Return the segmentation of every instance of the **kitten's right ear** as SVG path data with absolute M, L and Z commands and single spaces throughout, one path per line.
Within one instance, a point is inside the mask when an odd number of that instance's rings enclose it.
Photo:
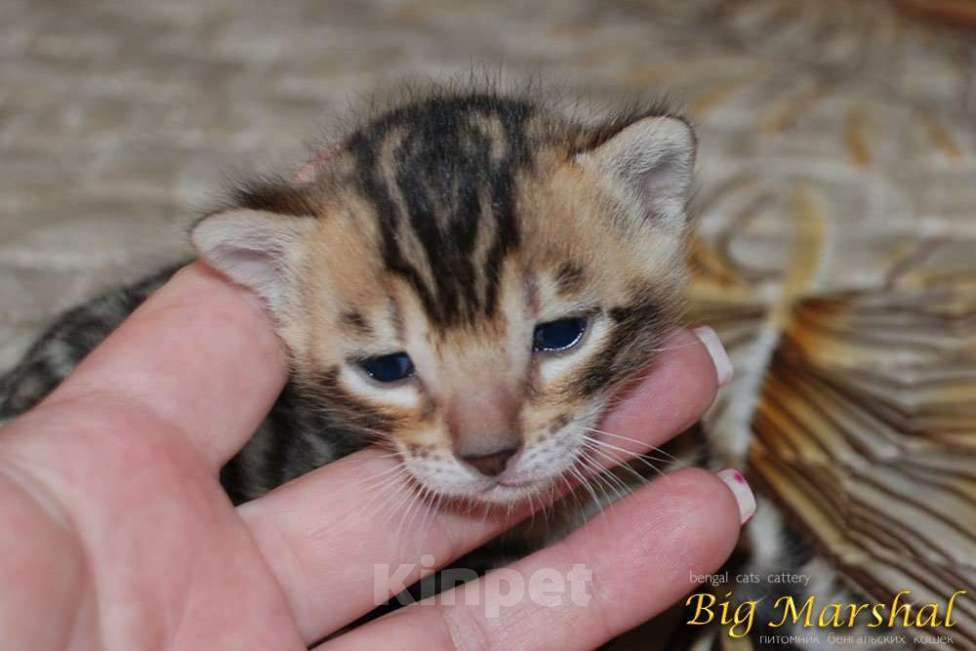
M 686 226 L 685 209 L 691 193 L 697 143 L 695 135 L 689 123 L 682 119 L 665 115 L 645 117 L 626 126 L 597 146 L 578 155 L 577 160 L 585 167 L 594 171 L 608 181 L 611 188 L 618 192 L 625 203 L 633 206 L 641 218 L 653 224 L 679 230 Z
M 210 215 L 199 221 L 191 230 L 191 240 L 201 258 L 235 282 L 251 289 L 264 299 L 273 313 L 281 307 L 292 277 L 296 262 L 303 251 L 302 240 L 318 222 L 314 217 L 287 215 L 252 209 L 233 209 Z

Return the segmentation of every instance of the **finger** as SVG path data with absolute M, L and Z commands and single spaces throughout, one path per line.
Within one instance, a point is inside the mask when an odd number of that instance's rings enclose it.
M 647 449 L 647 444 L 657 446 L 693 425 L 714 400 L 718 387 L 727 383 L 731 378 L 731 361 L 711 327 L 702 327 L 693 331 L 677 330 L 664 341 L 662 357 L 649 375 L 632 390 L 628 391 L 623 401 L 607 414 L 600 425 L 597 434 L 602 432 L 604 441 L 625 451 L 641 454 Z M 646 430 L 650 426 L 654 431 L 667 433 L 663 438 L 640 436 L 639 441 L 628 441 L 618 435 Z
M 287 595 L 304 639 L 316 640 L 372 609 L 390 595 L 374 595 L 371 572 L 376 563 L 413 565 L 402 578 L 405 586 L 487 541 L 517 521 L 503 512 L 466 514 L 448 510 L 430 511 L 424 502 L 409 508 L 407 499 L 414 494 L 398 474 L 396 460 L 375 450 L 358 453 L 292 482 L 239 509 Z M 623 435 L 651 446 L 663 443 L 701 415 L 714 398 L 717 383 L 715 367 L 704 345 L 690 332 L 677 333 L 653 369 L 606 420 Z M 402 507 L 391 513 L 387 503 Z M 417 563 L 423 555 L 431 562 Z
M 143 304 L 128 319 L 81 363 L 73 374 L 44 403 L 82 402 L 92 412 L 134 406 L 179 429 L 214 467 L 221 465 L 244 444 L 266 415 L 285 382 L 286 364 L 282 348 L 256 296 L 228 282 L 200 262 L 185 267 Z
M 374 648 L 395 635 L 400 649 L 500 648 L 505 649 L 592 649 L 670 607 L 693 588 L 692 576 L 714 572 L 733 550 L 739 531 L 739 510 L 733 494 L 720 479 L 700 469 L 687 469 L 658 480 L 616 504 L 562 542 L 514 564 L 357 629 L 319 648 L 330 650 Z

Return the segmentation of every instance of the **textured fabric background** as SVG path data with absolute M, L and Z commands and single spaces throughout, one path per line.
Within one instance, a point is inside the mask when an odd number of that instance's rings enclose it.
M 737 376 L 704 423 L 726 462 L 744 466 L 855 586 L 878 598 L 907 587 L 933 595 L 976 584 L 976 191 L 976 40 L 973 34 L 910 21 L 885 2 L 832 0 L 472 2 L 442 0 L 245 3 L 230 0 L 106 1 L 3 0 L 0 14 L 0 369 L 10 365 L 49 317 L 95 292 L 188 254 L 182 230 L 230 172 L 298 168 L 325 117 L 369 91 L 403 79 L 462 75 L 473 65 L 501 66 L 511 80 L 537 74 L 573 95 L 605 102 L 637 92 L 667 90 L 699 124 L 702 147 L 694 318 L 715 325 L 737 359 Z M 961 609 L 957 638 L 976 649 L 976 608 Z

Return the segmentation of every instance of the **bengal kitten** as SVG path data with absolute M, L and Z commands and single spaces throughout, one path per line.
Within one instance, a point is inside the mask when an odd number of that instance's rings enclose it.
M 616 389 L 652 361 L 664 333 L 675 324 L 683 291 L 688 202 L 697 142 L 687 121 L 656 105 L 591 124 L 569 118 L 526 96 L 440 89 L 376 115 L 291 180 L 257 180 L 236 190 L 225 207 L 202 218 L 192 229 L 192 241 L 201 259 L 262 297 L 291 356 L 291 380 L 265 422 L 245 448 L 222 469 L 221 481 L 234 502 L 244 501 L 376 441 L 395 450 L 417 485 L 436 495 L 506 505 L 546 490 L 578 464 L 587 438 Z M 138 284 L 112 291 L 68 312 L 53 325 L 0 384 L 0 419 L 28 410 L 56 386 L 75 365 L 176 269 L 169 269 Z

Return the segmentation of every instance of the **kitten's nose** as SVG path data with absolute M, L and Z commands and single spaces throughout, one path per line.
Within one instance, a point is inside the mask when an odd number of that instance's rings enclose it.
M 458 455 L 461 460 L 473 467 L 485 476 L 493 477 L 502 473 L 505 469 L 509 461 L 519 451 L 519 446 L 511 446 L 500 449 L 488 454 L 472 455 Z

